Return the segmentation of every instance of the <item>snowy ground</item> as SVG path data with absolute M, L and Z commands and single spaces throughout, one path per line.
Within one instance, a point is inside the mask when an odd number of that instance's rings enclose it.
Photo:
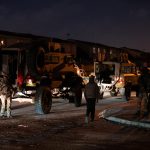
M 87 126 L 84 122 L 86 106 L 84 96 L 81 107 L 77 107 L 72 103 L 68 103 L 68 100 L 57 99 L 53 99 L 53 103 L 52 108 L 50 113 L 46 115 L 36 115 L 35 110 L 34 104 L 27 102 L 20 103 L 13 100 L 12 109 L 12 113 L 14 117 L 11 119 L 0 119 L 0 149 L 12 150 L 23 149 L 30 149 L 61 150 L 84 150 L 82 149 L 90 150 L 109 149 L 113 150 L 118 149 L 125 150 L 129 149 L 144 150 L 148 150 L 150 145 L 150 131 L 142 128 L 137 128 L 114 123 L 98 117 L 99 112 L 109 108 L 123 108 L 123 110 L 128 110 L 130 107 L 130 115 L 131 119 L 134 115 L 135 109 L 135 99 L 134 94 L 132 98 L 129 102 L 122 101 L 121 97 L 112 97 L 108 94 L 106 94 L 103 100 L 99 100 L 99 101 L 96 105 L 96 115 L 94 123 L 89 123 Z M 124 117 L 130 117 L 125 115 Z

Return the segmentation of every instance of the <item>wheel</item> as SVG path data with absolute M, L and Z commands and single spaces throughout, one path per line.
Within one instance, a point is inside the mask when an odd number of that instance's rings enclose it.
M 117 92 L 113 91 L 110 91 L 110 94 L 113 98 L 113 96 L 117 96 Z
M 122 98 L 122 100 L 126 101 L 130 100 L 128 98 L 130 97 L 127 97 L 126 90 L 125 88 L 120 88 L 119 91 Z
M 113 88 L 110 92 L 110 94 L 113 98 L 113 96 L 117 96 L 118 92 L 117 93 L 116 89 L 114 85 Z
M 77 88 L 75 91 L 74 102 L 76 107 L 77 107 L 81 106 L 82 94 L 82 88 Z
M 103 99 L 104 92 L 103 92 L 99 94 L 99 99 Z
M 125 88 L 125 92 L 126 100 L 128 101 L 130 99 L 131 95 L 131 88 L 129 87 L 130 88 Z
M 128 102 L 129 98 L 130 100 L 131 94 L 132 83 L 128 82 L 127 82 L 125 86 L 125 95 Z
M 50 112 L 52 104 L 52 95 L 50 89 L 47 87 L 39 87 L 37 90 L 35 97 L 35 107 L 36 113 L 41 114 L 48 114 Z

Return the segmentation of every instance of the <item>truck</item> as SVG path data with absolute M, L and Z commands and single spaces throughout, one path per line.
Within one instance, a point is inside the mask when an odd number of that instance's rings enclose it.
M 121 95 L 123 99 L 128 100 L 130 100 L 129 99 L 131 95 L 131 91 L 134 90 L 137 92 L 138 90 L 138 80 L 139 76 L 138 72 L 138 68 L 135 63 L 129 62 L 131 61 L 121 63 L 119 62 L 104 61 L 102 62 L 94 62 L 94 73 L 96 77 L 98 86 L 99 86 L 100 90 L 100 99 L 104 98 L 103 97 L 104 92 L 110 92 L 111 97 L 112 96 L 116 96 L 119 94 Z
M 52 104 L 53 95 L 55 90 L 59 88 L 58 92 L 62 98 L 66 98 L 74 102 L 76 107 L 79 107 L 81 104 L 83 83 L 81 79 L 79 67 L 75 63 L 72 55 L 68 53 L 50 51 L 41 46 L 43 44 L 38 42 L 38 44 L 29 43 L 25 46 L 20 48 L 12 47 L 2 47 L 0 50 L 0 60 L 1 64 L 0 67 L 0 71 L 6 72 L 10 76 L 12 84 L 17 87 L 17 93 L 16 97 L 20 96 L 21 97 L 30 97 L 34 103 L 35 107 L 36 113 L 41 114 L 46 114 L 50 112 Z
M 55 97 L 61 97 L 70 101 L 68 102 L 74 102 L 76 107 L 80 106 L 81 105 L 82 93 L 82 89 L 84 85 L 82 78 L 84 74 L 84 72 L 79 68 L 74 59 L 72 55 L 68 53 L 52 52 L 50 53 L 45 54 L 45 61 L 44 72 L 48 72 L 50 74 L 52 83 L 51 82 L 52 96 Z

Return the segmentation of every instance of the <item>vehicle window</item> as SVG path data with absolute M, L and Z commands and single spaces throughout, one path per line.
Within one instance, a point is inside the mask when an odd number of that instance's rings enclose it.
M 110 75 L 114 75 L 115 73 L 115 65 L 113 64 L 104 64 L 103 69 L 104 70 L 109 71 Z
M 58 64 L 59 62 L 59 56 L 46 56 L 45 59 L 45 63 L 48 64 Z
M 67 56 L 63 59 L 65 59 L 65 63 L 66 63 L 70 64 L 74 62 L 74 60 L 72 56 Z
M 135 75 L 136 71 L 136 67 L 134 66 L 122 66 L 121 71 L 123 73 L 134 73 Z

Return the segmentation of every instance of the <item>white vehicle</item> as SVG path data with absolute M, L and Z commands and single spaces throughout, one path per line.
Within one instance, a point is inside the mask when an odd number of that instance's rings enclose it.
M 130 96 L 131 90 L 134 86 L 135 90 L 137 88 L 138 76 L 137 72 L 138 72 L 135 64 L 130 62 L 126 63 L 110 62 L 104 62 L 100 63 L 98 62 L 94 62 L 94 71 L 97 81 L 97 83 L 100 88 L 100 98 L 104 98 L 103 97 L 104 92 L 110 92 L 111 96 L 117 96 L 118 92 L 124 99 L 128 100 Z M 105 70 L 105 74 L 104 72 Z

